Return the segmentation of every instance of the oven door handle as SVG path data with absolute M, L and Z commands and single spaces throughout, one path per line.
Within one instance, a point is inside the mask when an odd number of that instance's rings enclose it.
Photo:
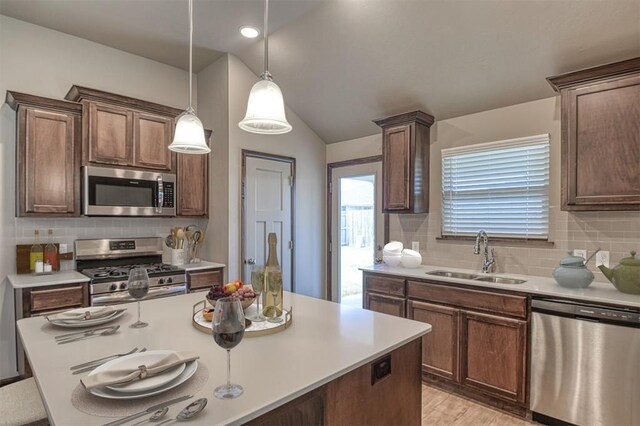
M 123 291 L 115 293 L 110 293 L 99 295 L 95 295 L 91 297 L 91 306 L 99 306 L 135 302 L 135 298 L 131 297 L 127 291 Z M 146 296 L 142 300 L 146 300 L 187 293 L 187 286 L 185 282 L 184 284 L 170 286 L 156 287 L 151 288 Z

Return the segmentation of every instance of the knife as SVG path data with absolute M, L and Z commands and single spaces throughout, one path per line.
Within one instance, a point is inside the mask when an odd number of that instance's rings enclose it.
M 128 416 L 112 422 L 102 425 L 105 426 L 114 426 L 121 425 L 135 419 L 145 415 L 150 414 L 158 410 L 193 397 L 193 395 L 185 395 L 150 407 L 145 410 Z
M 105 325 L 105 326 L 93 328 L 91 329 L 86 329 L 79 331 L 60 335 L 54 336 L 55 340 L 70 338 L 68 337 L 79 335 L 95 332 L 113 327 L 113 325 Z

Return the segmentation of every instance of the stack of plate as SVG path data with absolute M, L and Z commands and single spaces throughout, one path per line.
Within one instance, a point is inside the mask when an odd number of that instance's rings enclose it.
M 122 308 L 118 309 L 101 307 L 88 307 L 84 308 L 79 308 L 63 312 L 71 317 L 89 312 L 88 318 L 82 317 L 65 319 L 58 315 L 52 315 L 45 318 L 52 324 L 60 327 L 69 328 L 79 328 L 100 325 L 114 320 L 122 316 L 126 310 L 126 308 Z
M 198 367 L 197 359 L 189 362 L 175 366 L 159 374 L 129 383 L 121 385 L 115 385 L 92 388 L 87 391 L 96 396 L 104 398 L 125 400 L 142 398 L 162 393 L 176 387 L 190 379 L 195 373 Z M 154 350 L 145 352 L 136 353 L 112 360 L 100 366 L 91 372 L 89 376 L 108 371 L 111 369 L 135 369 L 142 365 L 148 365 L 158 361 L 167 355 L 173 352 L 168 350 Z

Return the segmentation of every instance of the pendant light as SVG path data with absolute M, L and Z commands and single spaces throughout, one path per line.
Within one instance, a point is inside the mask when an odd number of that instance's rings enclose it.
M 277 84 L 273 82 L 272 77 L 268 70 L 268 14 L 269 0 L 265 0 L 264 21 L 263 35 L 264 37 L 264 71 L 257 83 L 255 83 L 250 92 L 248 102 L 245 118 L 239 122 L 239 127 L 247 132 L 263 134 L 283 134 L 291 131 L 292 127 L 286 119 L 284 103 L 282 93 Z
M 172 151 L 185 154 L 207 154 L 211 151 L 206 143 L 203 125 L 196 115 L 192 105 L 192 67 L 193 33 L 193 0 L 189 0 L 189 102 L 189 107 L 179 117 L 175 129 L 173 141 L 168 148 Z

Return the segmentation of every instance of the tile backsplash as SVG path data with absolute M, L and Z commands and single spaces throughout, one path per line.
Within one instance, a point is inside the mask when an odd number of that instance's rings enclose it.
M 53 229 L 53 242 L 68 244 L 68 251 L 73 250 L 74 241 L 78 239 L 99 238 L 162 237 L 168 236 L 173 225 L 185 227 L 190 224 L 196 224 L 204 233 L 209 220 L 203 219 L 163 218 L 143 218 L 139 217 L 131 218 L 80 217 L 76 218 L 44 219 L 22 218 L 15 218 L 16 244 L 31 244 L 35 241 L 34 236 L 34 229 L 40 229 L 40 242 L 47 243 L 47 229 Z M 67 270 L 75 268 L 75 261 L 62 261 L 60 269 Z
M 490 247 L 495 249 L 497 263 L 496 272 L 511 273 L 550 277 L 554 269 L 570 249 L 586 249 L 590 256 L 597 247 L 610 252 L 610 267 L 617 265 L 621 258 L 629 256 L 629 252 L 633 250 L 640 252 L 640 212 L 582 212 L 570 213 L 552 206 L 549 213 L 549 239 L 554 245 L 544 246 L 521 244 L 492 243 L 490 234 Z M 440 212 L 418 215 L 390 215 L 389 239 L 403 242 L 406 247 L 411 247 L 411 241 L 419 241 L 423 264 L 481 270 L 481 256 L 473 255 L 473 241 L 454 241 L 436 240 L 440 235 Z M 595 266 L 595 259 L 591 259 L 588 266 L 594 272 L 596 281 L 608 282 L 606 278 Z

